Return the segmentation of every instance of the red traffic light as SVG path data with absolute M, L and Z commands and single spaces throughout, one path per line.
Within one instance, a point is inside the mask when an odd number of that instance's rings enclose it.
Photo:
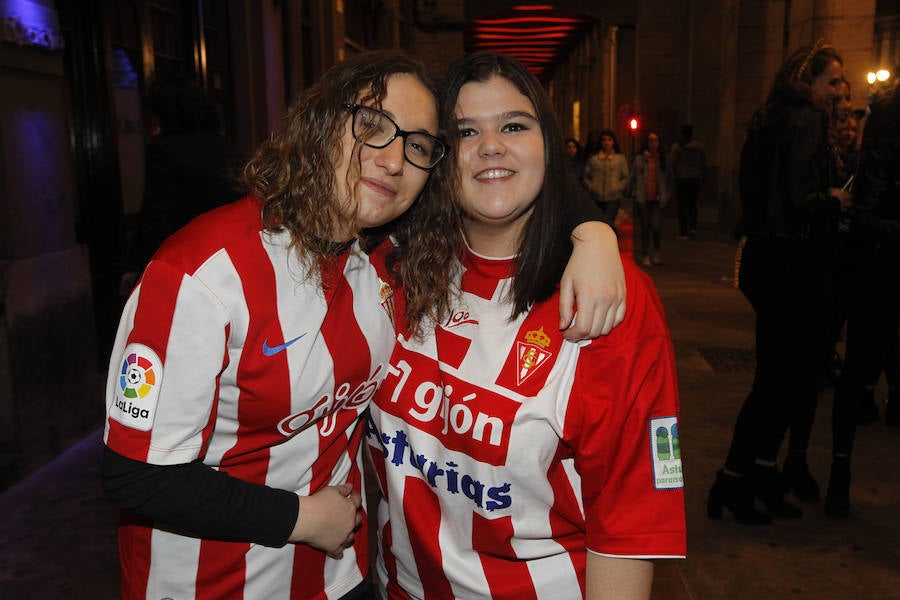
M 639 128 L 639 121 L 637 117 L 633 117 L 628 121 L 629 128 L 632 132 L 637 131 Z

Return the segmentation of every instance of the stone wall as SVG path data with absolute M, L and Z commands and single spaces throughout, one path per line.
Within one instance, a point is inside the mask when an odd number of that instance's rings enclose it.
M 99 382 L 90 272 L 86 249 L 75 240 L 76 203 L 70 135 L 68 83 L 63 74 L 61 43 L 52 2 L 30 3 L 20 20 L 17 3 L 5 3 L 3 19 L 22 35 L 14 39 L 0 38 L 0 89 L 7 91 L 0 94 L 0 487 L 41 464 L 65 448 L 68 443 L 102 422 L 103 401 Z

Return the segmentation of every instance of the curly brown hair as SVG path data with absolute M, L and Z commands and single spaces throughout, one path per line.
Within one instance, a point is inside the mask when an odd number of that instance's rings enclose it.
M 336 240 L 331 239 L 334 231 L 354 231 L 355 207 L 342 206 L 336 194 L 337 174 L 334 169 L 343 152 L 342 137 L 349 114 L 345 108 L 351 102 L 380 108 L 387 93 L 388 81 L 392 75 L 407 74 L 416 77 L 438 101 L 438 89 L 422 63 L 401 52 L 393 51 L 375 51 L 355 55 L 328 70 L 319 81 L 304 91 L 287 111 L 282 127 L 261 144 L 244 168 L 242 179 L 247 189 L 261 202 L 264 227 L 270 231 L 288 230 L 292 249 L 305 258 L 306 277 L 319 277 L 318 265 L 333 256 Z M 375 231 L 356 231 L 368 251 L 390 234 L 396 243 L 388 262 L 397 285 L 405 291 L 407 321 L 411 333 L 419 335 L 424 317 L 439 319 L 447 312 L 449 271 L 458 248 L 459 228 L 455 210 L 447 194 L 441 192 L 445 176 L 440 164 L 432 172 L 419 198 L 403 216 Z M 359 178 L 361 143 L 354 141 L 353 160 L 345 175 L 348 189 L 354 189 Z

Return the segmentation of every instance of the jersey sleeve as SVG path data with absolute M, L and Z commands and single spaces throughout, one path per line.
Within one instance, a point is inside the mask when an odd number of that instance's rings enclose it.
M 229 324 L 227 311 L 206 286 L 180 269 L 164 261 L 155 260 L 150 263 L 125 307 L 112 353 L 106 388 L 107 419 L 104 440 L 109 448 L 129 459 L 163 465 L 188 463 L 204 454 L 215 415 L 215 402 L 219 374 L 227 363 L 226 338 Z
M 576 468 L 581 476 L 587 549 L 600 554 L 621 557 L 643 558 L 684 556 L 686 544 L 683 486 L 678 427 L 678 393 L 673 349 L 660 301 L 648 278 L 629 266 L 626 270 L 629 295 L 629 310 L 625 321 L 608 336 L 599 339 L 582 349 L 571 394 L 564 436 L 574 450 Z

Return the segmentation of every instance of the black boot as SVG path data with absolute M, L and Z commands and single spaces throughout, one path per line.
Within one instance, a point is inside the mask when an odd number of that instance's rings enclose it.
M 829 483 L 826 494 L 824 505 L 825 512 L 830 518 L 845 519 L 849 517 L 850 509 L 849 489 L 850 485 L 850 457 L 835 457 L 832 462 Z
M 820 497 L 820 487 L 812 476 L 808 467 L 806 456 L 806 452 L 802 451 L 799 452 L 790 450 L 784 463 L 782 472 L 789 491 L 793 491 L 795 496 L 801 500 L 809 502 L 817 502 Z
M 785 483 L 779 470 L 774 466 L 755 465 L 753 470 L 752 483 L 754 493 L 763 503 L 767 510 L 772 516 L 777 518 L 794 519 L 802 517 L 802 509 L 784 500 L 784 494 Z
M 753 491 L 749 478 L 729 475 L 719 469 L 715 482 L 709 492 L 707 507 L 708 518 L 717 519 L 722 518 L 722 507 L 727 508 L 737 523 L 755 525 L 767 524 L 771 522 L 770 516 L 755 509 Z

